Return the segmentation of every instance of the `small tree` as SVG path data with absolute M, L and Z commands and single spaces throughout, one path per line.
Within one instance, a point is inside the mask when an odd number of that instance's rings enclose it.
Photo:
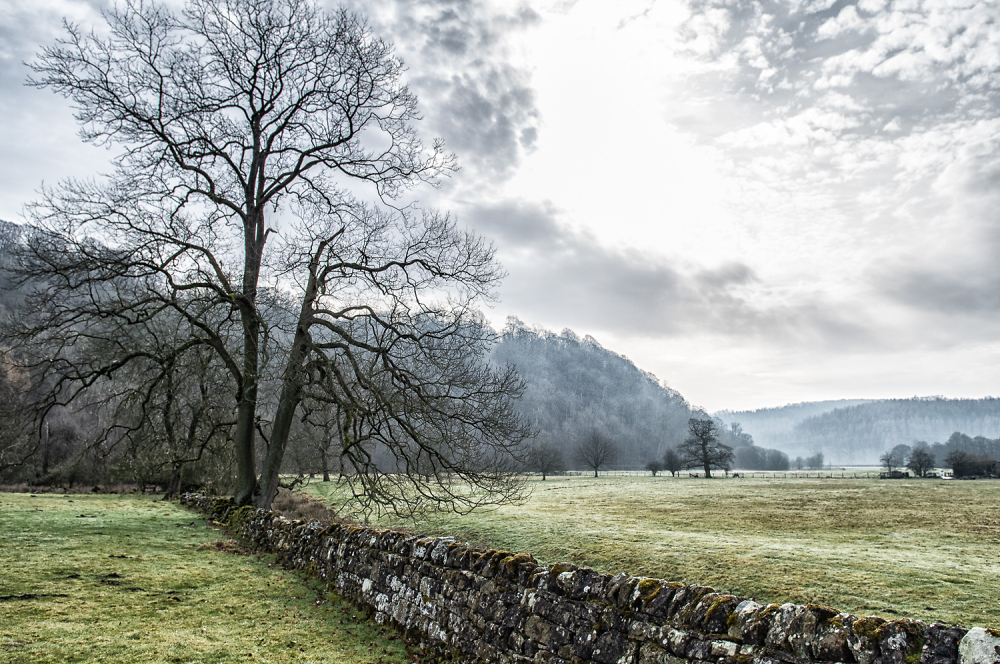
M 562 451 L 548 443 L 537 443 L 530 450 L 527 457 L 527 467 L 532 471 L 541 473 L 543 482 L 547 475 L 557 472 L 565 470 L 565 465 Z
M 815 470 L 822 470 L 825 465 L 825 460 L 822 452 L 816 452 L 815 454 L 805 459 L 804 463 L 807 468 Z
M 654 478 L 658 473 L 665 469 L 664 468 L 664 464 L 659 460 L 654 459 L 648 462 L 646 466 L 646 470 L 649 470 Z
M 689 431 L 689 437 L 679 446 L 678 450 L 686 468 L 700 467 L 704 469 L 706 478 L 711 478 L 711 468 L 728 469 L 734 457 L 732 447 L 721 443 L 718 438 L 719 431 L 717 423 L 711 419 L 703 419 L 691 418 L 688 423 Z
M 903 460 L 899 459 L 897 454 L 893 449 L 884 453 L 880 457 L 880 463 L 890 475 L 903 464 Z
M 966 452 L 959 450 L 954 450 L 949 452 L 945 459 L 945 464 L 952 468 L 954 477 L 960 477 L 969 474 L 970 468 L 970 455 Z
M 672 476 L 676 476 L 677 472 L 683 469 L 684 466 L 682 458 L 674 448 L 668 448 L 664 454 L 663 459 L 663 470 L 670 471 Z
M 590 432 L 575 448 L 575 455 L 576 459 L 594 471 L 594 478 L 598 477 L 598 470 L 613 462 L 617 457 L 617 447 L 615 443 L 595 429 Z
M 924 477 L 934 466 L 935 462 L 935 458 L 930 452 L 923 448 L 918 447 L 911 452 L 906 464 L 906 467 L 912 471 L 917 477 Z

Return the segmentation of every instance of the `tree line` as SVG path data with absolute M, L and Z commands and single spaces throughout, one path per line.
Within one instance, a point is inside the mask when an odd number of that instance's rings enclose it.
M 726 421 L 740 421 L 746 429 L 753 433 L 759 444 L 780 449 L 793 456 L 808 456 L 821 451 L 833 463 L 876 464 L 884 451 L 900 444 L 912 445 L 915 440 L 942 440 L 955 431 L 972 431 L 987 435 L 997 435 L 1000 431 L 1000 398 L 970 399 L 949 399 L 938 397 L 869 401 L 860 400 L 795 404 L 779 408 L 739 412 L 725 412 L 718 414 Z
M 997 477 L 997 463 L 1000 458 L 1000 439 L 991 439 L 981 436 L 972 437 L 960 432 L 954 432 L 947 441 L 930 444 L 925 441 L 917 441 L 912 445 L 900 444 L 884 452 L 880 457 L 880 463 L 891 476 L 897 469 L 906 468 L 918 477 L 924 477 L 939 466 L 952 469 L 953 477 Z

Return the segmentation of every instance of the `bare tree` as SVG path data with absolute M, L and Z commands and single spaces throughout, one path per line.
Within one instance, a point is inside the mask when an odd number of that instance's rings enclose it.
M 659 460 L 655 459 L 650 461 L 646 464 L 646 470 L 650 471 L 653 477 L 657 477 L 655 476 L 664 469 L 664 464 Z
M 705 419 L 691 418 L 688 423 L 689 431 L 689 436 L 677 449 L 686 467 L 691 468 L 700 467 L 704 469 L 706 478 L 711 478 L 711 468 L 728 470 L 734 457 L 732 448 L 718 441 L 719 430 L 718 425 L 713 419 Z
M 912 471 L 918 477 L 924 477 L 930 470 L 934 468 L 935 458 L 925 446 L 917 446 L 911 452 L 906 462 L 906 467 Z
M 817 451 L 812 456 L 805 458 L 804 463 L 805 467 L 815 470 L 822 470 L 825 465 L 824 453 Z
M 903 459 L 899 457 L 895 450 L 891 450 L 883 453 L 880 457 L 880 464 L 885 468 L 887 473 L 890 475 L 903 465 L 904 461 Z
M 352 438 L 340 455 L 370 499 L 385 505 L 403 495 L 407 511 L 417 505 L 461 509 L 518 496 L 518 484 L 505 465 L 529 432 L 509 407 L 521 384 L 512 370 L 487 370 L 480 360 L 493 335 L 474 307 L 491 296 L 502 275 L 491 246 L 457 227 L 447 216 L 394 205 L 392 199 L 419 182 L 434 182 L 454 166 L 439 141 L 426 150 L 415 134 L 416 99 L 401 81 L 402 66 L 389 44 L 373 36 L 362 19 L 345 11 L 327 13 L 312 0 L 189 0 L 178 16 L 159 3 L 130 0 L 106 13 L 106 37 L 68 25 L 68 36 L 39 55 L 30 84 L 51 89 L 73 100 L 85 140 L 123 149 L 113 173 L 101 182 L 65 182 L 30 209 L 31 230 L 18 267 L 21 279 L 44 283 L 20 337 L 61 339 L 57 360 L 66 360 L 90 319 L 114 320 L 122 325 L 171 312 L 187 320 L 193 331 L 177 351 L 197 345 L 213 350 L 230 375 L 236 423 L 232 437 L 237 467 L 236 502 L 268 507 L 274 496 L 293 418 L 302 399 L 312 392 L 341 407 L 351 427 L 363 422 L 366 442 L 390 450 L 397 463 L 376 465 L 371 450 Z M 75 366 L 62 375 L 50 402 L 58 403 L 136 359 L 125 349 L 112 363 Z M 277 395 L 272 413 L 262 413 L 259 394 L 270 362 Z M 256 463 L 257 433 L 270 431 L 258 479 Z M 347 192 L 368 185 L 375 204 L 363 204 Z M 456 479 L 471 483 L 472 492 L 451 485 Z
M 671 473 L 672 476 L 676 476 L 677 472 L 681 471 L 684 467 L 684 462 L 680 455 L 674 448 L 668 448 L 664 454 L 663 459 L 663 468 Z
M 549 443 L 536 443 L 531 449 L 528 455 L 527 467 L 532 471 L 541 473 L 543 482 L 548 475 L 565 470 L 565 464 L 562 451 Z
M 32 435 L 30 424 L 28 389 L 29 383 L 26 376 L 22 375 L 9 353 L 0 353 L 0 479 L 9 472 L 21 467 L 42 448 L 48 438 L 49 430 L 44 428 L 39 435 Z
M 598 471 L 616 460 L 618 451 L 614 442 L 608 437 L 594 429 L 582 439 L 575 449 L 575 456 L 578 461 L 594 471 L 594 478 L 598 477 Z

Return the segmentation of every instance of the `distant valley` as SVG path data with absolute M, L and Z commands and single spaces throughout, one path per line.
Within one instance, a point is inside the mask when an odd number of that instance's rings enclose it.
M 567 329 L 558 334 L 511 319 L 492 352 L 491 362 L 515 365 L 528 386 L 518 408 L 535 426 L 539 440 L 562 449 L 568 460 L 577 441 L 595 428 L 616 440 L 620 450 L 616 466 L 623 468 L 640 468 L 686 438 L 688 418 L 709 416 L 652 374 L 639 369 L 630 359 L 603 347 L 595 338 L 582 337 Z M 749 411 L 722 411 L 711 414 L 727 427 L 725 442 L 735 447 L 746 441 L 729 435 L 729 426 L 738 422 L 756 447 L 778 449 L 793 459 L 822 453 L 826 462 L 838 465 L 878 465 L 880 454 L 900 444 L 912 446 L 916 441 L 945 442 L 956 432 L 993 439 L 1000 438 L 1000 398 L 950 399 L 939 397 L 917 397 L 905 399 L 877 400 L 855 399 L 800 403 Z
M 970 399 L 949 399 L 941 397 L 915 397 L 906 399 L 829 401 L 794 404 L 777 408 L 733 412 L 723 411 L 714 414 L 726 423 L 739 422 L 758 445 L 780 449 L 792 457 L 801 456 L 822 452 L 830 464 L 877 464 L 881 454 L 897 445 L 913 445 L 917 440 L 929 443 L 946 441 L 956 431 L 972 437 L 1000 438 L 1000 398 Z

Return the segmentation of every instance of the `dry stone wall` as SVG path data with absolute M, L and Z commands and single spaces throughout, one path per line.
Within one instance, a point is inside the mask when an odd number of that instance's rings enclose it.
M 304 570 L 327 581 L 330 589 L 372 610 L 378 622 L 391 622 L 417 635 L 457 662 L 507 662 L 631 664 L 807 664 L 825 662 L 868 664 L 1000 664 L 1000 633 L 904 619 L 888 622 L 876 617 L 858 617 L 819 605 L 761 604 L 703 587 L 619 574 L 609 575 L 567 564 L 540 566 L 531 555 L 473 548 L 450 538 L 425 538 L 388 530 L 290 521 L 260 509 L 234 508 L 230 502 L 188 494 L 182 501 L 224 523 L 250 547 L 274 553 L 287 566 Z

